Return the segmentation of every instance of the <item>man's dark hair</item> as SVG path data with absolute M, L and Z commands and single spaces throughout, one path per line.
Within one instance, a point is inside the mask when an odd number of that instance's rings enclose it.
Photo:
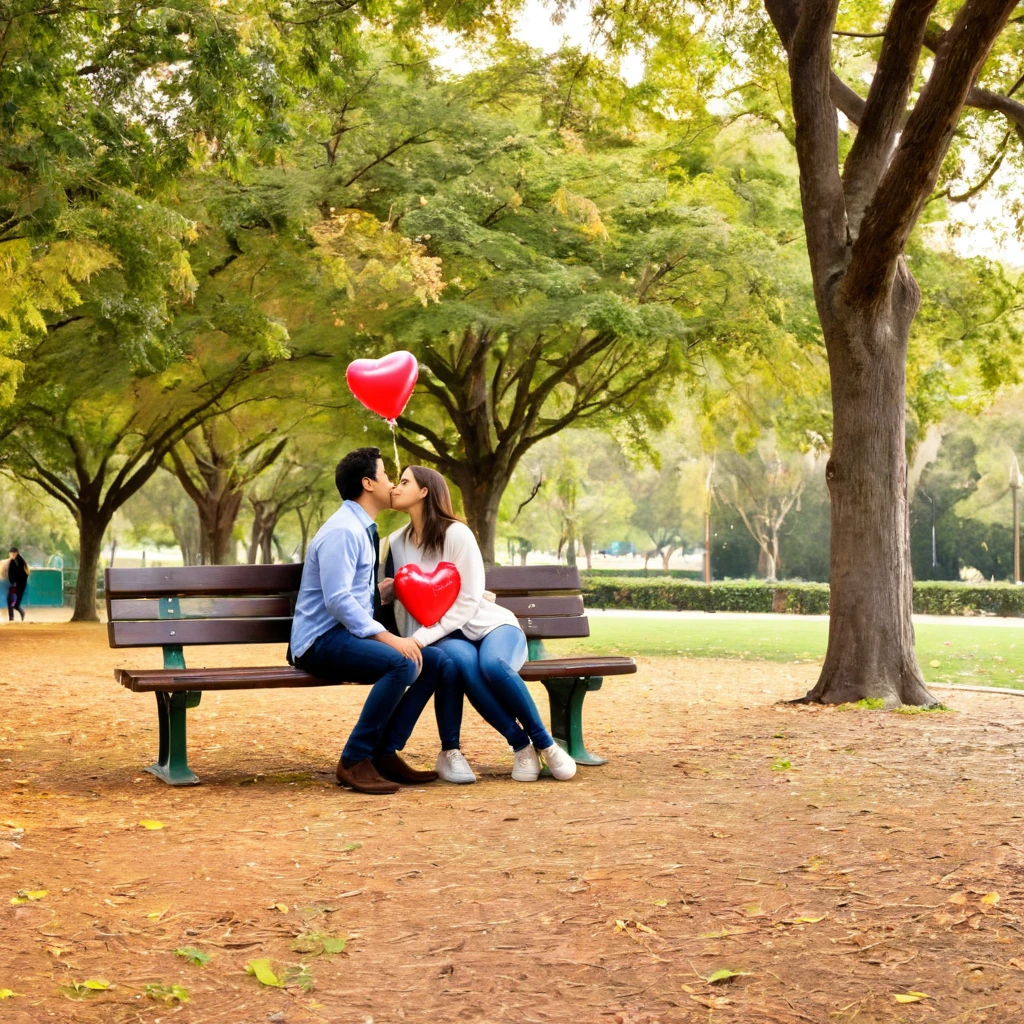
M 365 447 L 351 451 L 343 457 L 336 467 L 335 478 L 337 488 L 342 500 L 357 500 L 364 491 L 362 482 L 364 478 L 377 479 L 378 461 L 382 456 L 378 447 Z

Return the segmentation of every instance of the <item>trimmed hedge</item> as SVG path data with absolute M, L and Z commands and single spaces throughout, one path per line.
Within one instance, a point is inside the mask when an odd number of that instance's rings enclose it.
M 731 581 L 706 584 L 687 580 L 620 577 L 589 577 L 582 582 L 586 607 L 653 610 L 773 612 L 797 614 L 826 614 L 828 610 L 829 589 L 827 584 L 801 582 L 770 584 L 760 581 Z
M 592 608 L 680 611 L 719 611 L 806 614 L 828 614 L 829 584 L 789 581 L 770 584 L 760 580 L 715 582 L 710 584 L 668 578 L 596 577 L 584 576 L 583 593 L 586 606 Z M 1024 587 L 1007 584 L 975 585 L 929 581 L 916 583 L 914 591 L 914 612 L 921 614 L 946 615 L 987 614 L 1001 616 L 1024 616 Z
M 987 614 L 1009 617 L 1024 616 L 1024 587 L 1009 583 L 961 584 L 938 581 L 915 582 L 914 593 L 914 611 L 920 614 L 946 615 Z

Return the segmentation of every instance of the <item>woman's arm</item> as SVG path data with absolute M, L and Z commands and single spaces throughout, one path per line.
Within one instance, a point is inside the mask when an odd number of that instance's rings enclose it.
M 485 587 L 485 568 L 476 540 L 469 528 L 461 524 L 456 524 L 449 527 L 445 545 L 446 560 L 453 562 L 458 570 L 461 582 L 459 594 L 451 607 L 433 627 L 422 626 L 413 633 L 413 638 L 424 647 L 461 628 L 475 616 L 480 606 Z

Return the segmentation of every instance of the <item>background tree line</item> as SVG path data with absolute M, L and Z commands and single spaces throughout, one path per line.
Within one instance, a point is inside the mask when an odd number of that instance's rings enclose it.
M 791 126 L 777 123 L 756 96 L 723 115 L 707 108 L 729 53 L 723 45 L 681 58 L 672 32 L 651 39 L 644 79 L 630 86 L 618 75 L 614 47 L 602 58 L 570 49 L 541 55 L 499 32 L 480 68 L 458 76 L 439 71 L 420 31 L 435 14 L 406 7 L 365 23 L 343 5 L 327 16 L 317 3 L 141 10 L 105 29 L 117 6 L 23 6 L 4 13 L 0 151 L 0 443 L 5 521 L 24 543 L 67 550 L 81 568 L 75 618 L 95 617 L 93 585 L 105 536 L 177 543 L 188 561 L 249 560 L 298 557 L 332 504 L 330 469 L 341 448 L 389 435 L 347 395 L 343 373 L 349 359 L 410 347 L 424 369 L 399 433 L 405 459 L 430 462 L 448 475 L 488 557 L 518 557 L 540 548 L 581 563 L 611 540 L 631 541 L 658 566 L 701 543 L 710 473 L 715 575 L 827 577 L 828 507 L 822 474 L 833 436 L 826 357 L 808 266 Z M 989 452 L 962 410 L 979 410 L 1019 374 L 1019 280 L 988 260 L 957 258 L 919 236 L 909 246 L 924 299 L 909 338 L 908 457 L 942 437 L 912 501 L 915 572 L 920 564 L 921 501 L 928 502 L 928 570 L 953 573 L 969 563 L 988 576 L 1007 565 L 985 476 Z M 931 515 L 936 517 L 936 565 L 931 565 Z

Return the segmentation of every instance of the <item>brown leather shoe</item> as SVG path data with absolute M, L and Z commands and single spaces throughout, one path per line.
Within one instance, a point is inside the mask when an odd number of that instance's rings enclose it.
M 375 768 L 371 759 L 367 758 L 346 769 L 339 759 L 336 771 L 338 782 L 360 792 L 379 795 L 396 793 L 401 787 L 395 783 L 382 778 Z
M 408 765 L 400 755 L 396 753 L 376 756 L 373 761 L 374 766 L 381 776 L 396 783 L 407 784 L 422 784 L 436 781 L 439 777 L 437 772 L 432 770 L 417 770 Z

